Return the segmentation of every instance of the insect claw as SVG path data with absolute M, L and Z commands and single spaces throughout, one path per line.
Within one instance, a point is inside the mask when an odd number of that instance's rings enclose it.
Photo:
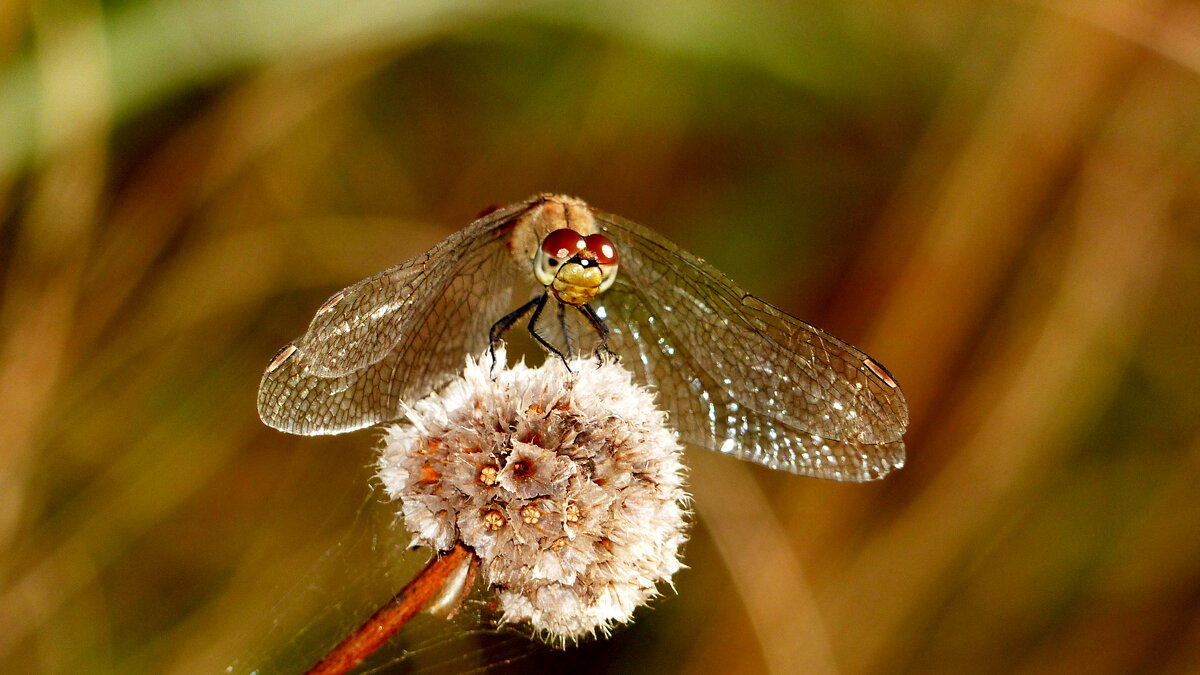
M 489 342 L 489 353 L 491 360 L 489 371 L 491 381 L 495 382 L 496 378 L 495 369 L 497 360 L 495 352 L 496 342 Z

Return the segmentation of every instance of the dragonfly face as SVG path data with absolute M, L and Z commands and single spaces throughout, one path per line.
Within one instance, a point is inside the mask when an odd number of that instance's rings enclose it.
M 709 264 L 648 229 L 570 197 L 543 195 L 488 213 L 427 252 L 342 290 L 321 306 L 305 334 L 279 351 L 269 364 L 261 382 L 258 402 L 261 419 L 274 428 L 306 435 L 340 433 L 400 418 L 404 406 L 439 388 L 460 371 L 466 355 L 481 353 L 522 317 L 532 312 L 531 332 L 550 351 L 559 352 L 536 331 L 538 316 L 548 302 L 557 306 L 563 336 L 571 340 L 562 308 L 572 309 L 599 333 L 602 347 L 616 354 L 641 382 L 651 386 L 684 441 L 776 469 L 834 480 L 871 481 L 903 465 L 908 408 L 897 382 L 882 365 L 858 349 L 750 295 Z M 514 311 L 512 290 L 523 276 L 546 289 Z
M 588 303 L 597 295 L 611 287 L 615 280 L 618 266 L 616 248 L 604 235 L 597 233 L 584 236 L 569 228 L 563 228 L 546 235 L 533 260 L 535 278 L 561 301 L 569 305 L 578 306 Z

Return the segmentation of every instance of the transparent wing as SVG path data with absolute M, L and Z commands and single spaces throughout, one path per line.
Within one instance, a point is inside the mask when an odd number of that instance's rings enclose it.
M 904 394 L 881 366 L 861 351 L 744 292 L 721 272 L 651 231 L 619 217 L 596 212 L 597 222 L 617 246 L 621 262 L 616 284 L 593 302 L 612 332 L 609 345 L 658 392 L 659 400 L 686 442 L 793 473 L 843 481 L 873 480 L 904 464 L 905 452 L 901 437 L 909 418 Z
M 402 401 L 418 398 L 447 382 L 462 367 L 465 355 L 481 353 L 487 344 L 487 332 L 493 322 L 506 313 L 517 269 L 507 243 L 526 204 L 520 203 L 490 214 L 451 236 L 431 250 L 338 292 L 318 310 L 305 335 L 283 348 L 270 363 L 260 382 L 258 401 L 259 415 L 266 424 L 286 432 L 306 435 L 335 434 L 398 418 Z

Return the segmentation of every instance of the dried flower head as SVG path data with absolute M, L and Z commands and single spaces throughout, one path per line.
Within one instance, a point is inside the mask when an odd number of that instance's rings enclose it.
M 497 591 L 505 621 L 527 622 L 545 639 L 562 644 L 630 620 L 634 609 L 656 594 L 656 582 L 669 580 L 680 567 L 679 550 L 687 535 L 681 450 L 663 412 L 655 408 L 652 393 L 632 382 L 630 373 L 614 362 L 583 359 L 571 362 L 569 371 L 555 358 L 538 368 L 503 366 L 504 352 L 498 351 L 494 379 L 489 358 L 469 359 L 462 377 L 413 406 L 406 422 L 387 427 L 378 469 L 387 494 L 398 501 L 414 544 L 444 551 L 459 541 L 473 548 L 481 561 L 481 574 Z

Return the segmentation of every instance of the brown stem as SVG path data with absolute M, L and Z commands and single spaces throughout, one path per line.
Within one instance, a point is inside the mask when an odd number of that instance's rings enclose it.
M 450 551 L 427 564 L 405 587 L 358 628 L 327 653 L 324 658 L 307 671 L 305 675 L 340 675 L 350 671 L 406 625 L 408 621 L 434 598 L 443 587 L 449 576 L 463 564 L 473 564 L 474 553 L 459 542 Z

